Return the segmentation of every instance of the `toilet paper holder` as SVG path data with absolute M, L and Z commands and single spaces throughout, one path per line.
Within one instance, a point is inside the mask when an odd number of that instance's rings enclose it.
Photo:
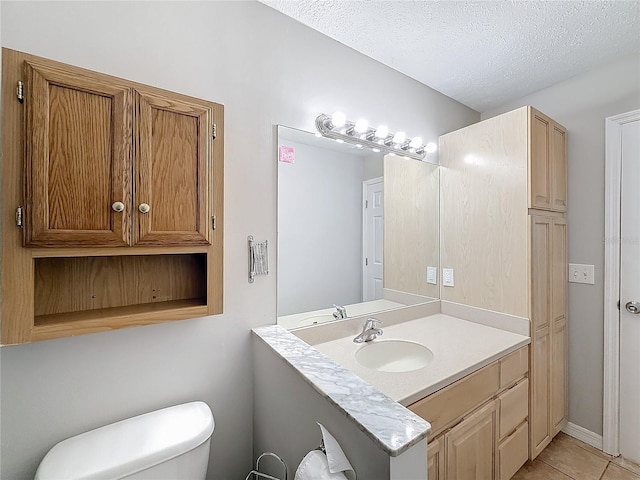
M 283 459 L 276 454 L 271 452 L 264 452 L 257 458 L 256 462 L 255 469 L 250 472 L 245 479 L 246 480 L 258 479 L 277 480 L 288 480 L 288 473 L 286 464 Z M 282 478 L 273 476 L 260 472 L 260 461 L 265 457 L 272 457 L 278 460 L 282 466 L 284 474 Z

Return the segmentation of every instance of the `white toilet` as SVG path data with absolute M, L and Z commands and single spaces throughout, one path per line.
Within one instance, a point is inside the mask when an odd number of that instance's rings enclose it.
M 49 451 L 40 464 L 35 476 L 36 480 L 134 479 L 163 480 L 204 480 L 206 475 L 210 446 L 210 438 L 214 429 L 214 420 L 210 409 L 204 402 L 192 402 L 148 413 L 105 426 L 67 439 L 57 444 Z

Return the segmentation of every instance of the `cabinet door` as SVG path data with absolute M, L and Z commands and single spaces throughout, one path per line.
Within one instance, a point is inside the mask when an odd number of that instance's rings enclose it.
M 427 475 L 427 480 L 444 480 L 444 438 L 441 436 L 430 442 L 427 447 L 428 470 Z
M 566 424 L 568 419 L 568 397 L 567 393 L 568 383 L 567 371 L 568 367 L 567 354 L 568 344 L 566 307 L 567 289 L 567 235 L 566 220 L 562 218 L 554 218 L 552 225 L 552 257 L 551 280 L 551 320 L 552 324 L 551 335 L 551 424 L 552 436 L 556 435 Z
M 550 359 L 551 341 L 550 328 L 547 326 L 534 332 L 532 342 L 531 382 L 530 419 L 530 449 L 531 447 L 530 458 L 534 459 L 551 441 L 552 437 L 550 430 L 550 377 Z
M 530 216 L 531 248 L 531 257 L 530 261 L 531 269 L 531 316 L 532 328 L 535 330 L 549 325 L 549 311 L 551 271 L 550 264 L 551 266 L 552 218 L 544 216 Z
M 552 190 L 552 202 L 551 206 L 552 210 L 560 212 L 566 212 L 567 206 L 567 169 L 566 146 L 566 129 L 553 121 L 550 131 L 550 157 Z
M 497 441 L 496 426 L 496 402 L 492 401 L 445 434 L 446 454 L 446 473 L 447 479 L 456 480 L 490 480 L 495 478 L 496 467 L 495 462 L 495 446 Z
M 551 210 L 552 206 L 552 168 L 551 161 L 550 142 L 552 126 L 552 120 L 531 107 L 530 121 L 529 154 L 529 208 L 547 210 Z
M 181 96 L 137 89 L 135 95 L 134 124 L 134 159 L 135 175 L 134 212 L 134 243 L 138 245 L 176 246 L 185 245 L 206 245 L 210 243 L 211 222 L 209 200 L 209 191 L 212 153 L 211 148 L 213 107 L 209 102 L 187 99 Z
M 26 216 L 24 246 L 122 246 L 130 243 L 130 204 L 131 138 L 131 89 L 108 77 L 78 69 L 64 68 L 54 62 L 24 62 L 24 70 L 26 81 L 26 112 L 25 212 Z M 119 201 L 123 208 L 115 212 L 111 205 Z
M 531 216 L 531 321 L 532 337 L 530 369 L 530 393 L 531 397 L 530 406 L 530 455 L 533 460 L 550 442 L 552 438 L 550 427 L 550 398 L 551 381 L 550 377 L 551 359 L 551 280 L 553 267 L 552 262 L 552 233 L 553 217 L 541 216 Z

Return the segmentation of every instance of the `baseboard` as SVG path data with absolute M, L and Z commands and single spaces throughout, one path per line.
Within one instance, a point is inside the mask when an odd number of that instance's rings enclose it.
M 603 439 L 602 435 L 599 435 L 582 427 L 575 424 L 569 422 L 562 432 L 573 437 L 598 449 L 602 451 L 603 445 Z

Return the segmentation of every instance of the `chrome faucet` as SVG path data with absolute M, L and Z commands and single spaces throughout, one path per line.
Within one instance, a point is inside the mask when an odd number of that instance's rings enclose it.
M 363 327 L 363 331 L 357 336 L 352 340 L 356 343 L 362 343 L 371 341 L 383 334 L 383 330 L 375 327 L 378 324 L 384 323 L 382 321 L 372 317 L 369 317 L 365 323 Z
M 347 318 L 347 314 L 346 309 L 345 307 L 334 304 L 333 305 L 337 310 L 337 311 L 333 313 L 333 315 L 334 319 L 338 320 L 339 319 L 343 319 Z

